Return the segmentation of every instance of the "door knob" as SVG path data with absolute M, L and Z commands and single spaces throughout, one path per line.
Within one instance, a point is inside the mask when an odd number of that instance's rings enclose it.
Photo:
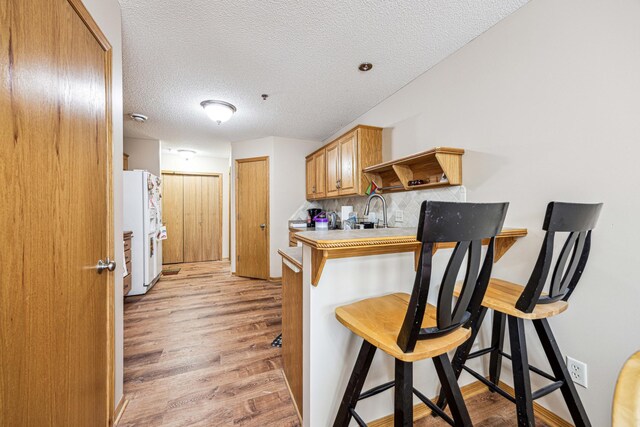
M 99 260 L 96 266 L 96 269 L 99 274 L 103 272 L 105 270 L 111 271 L 111 272 L 115 270 L 116 266 L 116 262 L 111 260 L 107 257 L 106 260 L 107 261 Z
M 262 223 L 264 224 L 260 224 L 260 227 L 263 231 L 266 227 L 266 224 Z

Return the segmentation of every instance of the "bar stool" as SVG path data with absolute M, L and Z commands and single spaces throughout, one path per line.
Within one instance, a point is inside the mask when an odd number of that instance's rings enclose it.
M 333 426 L 347 427 L 353 416 L 359 426 L 367 426 L 355 410 L 358 401 L 375 395 L 395 386 L 394 426 L 413 426 L 413 394 L 450 424 L 456 426 L 470 426 L 471 422 L 447 353 L 470 338 L 470 330 L 464 326 L 481 308 L 481 302 L 491 274 L 495 237 L 501 229 L 509 203 L 486 204 L 433 202 L 424 201 L 421 207 L 417 238 L 422 244 L 418 267 L 415 278 L 412 294 L 398 293 L 363 300 L 336 309 L 336 318 L 355 334 L 364 339 Z M 451 403 L 452 419 L 413 386 L 412 370 L 414 361 L 432 358 L 444 392 Z M 443 242 L 455 242 L 456 246 L 449 260 L 438 294 L 437 307 L 427 303 L 431 279 L 433 250 L 435 245 Z M 378 348 L 395 358 L 395 380 L 361 392 L 375 353 Z M 453 291 L 457 277 L 466 255 L 466 273 L 461 295 L 453 306 Z M 491 239 L 481 268 L 481 247 L 483 239 Z
M 453 362 L 454 374 L 458 377 L 463 369 L 493 390 L 517 405 L 518 426 L 534 426 L 533 401 L 554 391 L 560 389 L 576 426 L 591 426 L 590 421 L 577 393 L 547 319 L 565 311 L 568 307 L 568 301 L 582 275 L 589 256 L 591 241 L 591 230 L 595 227 L 603 204 L 582 204 L 551 202 L 547 208 L 543 228 L 546 233 L 540 253 L 527 285 L 523 286 L 495 278 L 490 280 L 477 320 L 473 319 L 471 338 L 457 349 Z M 528 364 L 524 320 L 532 320 L 536 331 L 554 375 Z M 491 347 L 469 353 L 488 309 L 493 310 Z M 499 387 L 502 356 L 512 361 L 515 398 Z M 490 354 L 489 380 L 464 365 L 466 360 L 480 356 Z M 554 266 L 548 294 L 543 292 L 552 264 L 554 244 L 556 233 L 569 233 Z M 548 385 L 532 393 L 529 370 L 551 381 Z M 506 354 L 503 350 L 505 319 L 509 326 L 509 335 L 512 355 Z M 444 408 L 448 399 L 447 390 L 442 390 L 437 403 L 440 408 Z M 454 295 L 464 295 L 463 285 L 456 285 Z

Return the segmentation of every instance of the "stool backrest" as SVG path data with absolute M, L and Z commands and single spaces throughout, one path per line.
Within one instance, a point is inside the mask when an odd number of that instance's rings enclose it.
M 425 201 L 421 207 L 417 238 L 422 244 L 419 263 L 408 308 L 397 342 L 400 348 L 405 352 L 412 352 L 418 340 L 436 337 L 451 332 L 466 323 L 474 310 L 479 310 L 490 278 L 493 261 L 495 236 L 501 231 L 509 203 L 460 203 Z M 439 291 L 437 301 L 437 327 L 421 328 L 427 304 L 427 300 L 431 282 L 433 249 L 437 243 L 455 243 L 456 245 L 450 258 Z M 455 283 L 466 255 L 467 260 L 466 273 L 461 293 L 454 307 L 452 302 Z M 484 239 L 489 239 L 489 244 L 481 269 L 481 246 Z
M 585 204 L 552 202 L 548 204 L 543 227 L 546 233 L 541 250 L 533 271 L 526 286 L 516 304 L 516 308 L 526 313 L 532 312 L 538 303 L 549 303 L 561 300 L 568 300 L 580 279 L 589 256 L 592 230 L 596 226 L 603 203 L 595 204 Z M 541 297 L 544 288 L 552 265 L 555 235 L 562 232 L 569 233 L 555 264 L 547 295 Z

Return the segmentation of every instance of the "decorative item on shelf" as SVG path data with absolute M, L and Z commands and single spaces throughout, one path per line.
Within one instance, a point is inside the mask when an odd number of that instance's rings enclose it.
M 373 180 L 372 180 L 364 193 L 368 196 L 375 193 L 378 188 L 379 188 Z

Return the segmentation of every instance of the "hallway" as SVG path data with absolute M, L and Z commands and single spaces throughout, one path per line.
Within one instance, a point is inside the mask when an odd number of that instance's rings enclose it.
M 279 334 L 281 323 L 280 286 L 265 281 L 245 279 L 230 275 L 228 261 L 176 265 L 182 269 L 176 276 L 164 276 L 147 295 L 140 297 L 130 297 L 125 300 L 124 314 L 125 354 L 125 394 L 130 401 L 118 426 L 298 426 L 299 422 L 282 374 L 280 349 L 271 347 L 271 341 Z

